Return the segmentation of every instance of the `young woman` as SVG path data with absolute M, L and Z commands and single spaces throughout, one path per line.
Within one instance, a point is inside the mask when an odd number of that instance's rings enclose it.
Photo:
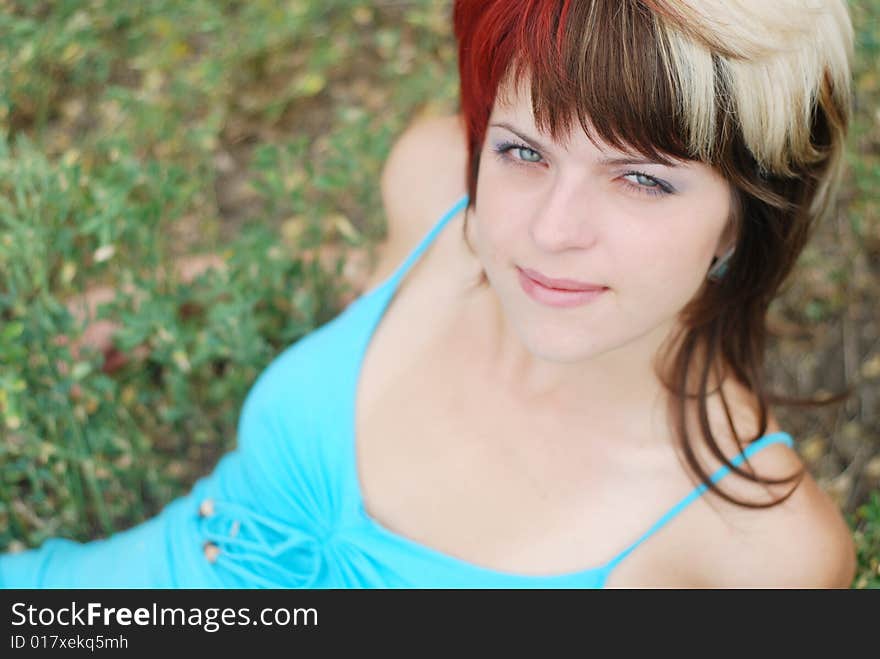
M 158 517 L 109 539 L 85 544 L 54 538 L 38 549 L 0 558 L 0 582 L 7 586 L 392 587 L 848 587 L 855 571 L 852 538 L 838 510 L 809 475 L 771 412 L 762 371 L 766 309 L 798 257 L 813 225 L 833 207 L 849 110 L 849 65 L 853 35 L 843 0 L 812 0 L 458 0 L 453 9 L 461 78 L 461 115 L 418 122 L 401 137 L 388 157 L 381 183 L 391 238 L 368 291 L 335 319 L 284 351 L 257 380 L 242 410 L 237 447 L 185 497 L 169 504 Z

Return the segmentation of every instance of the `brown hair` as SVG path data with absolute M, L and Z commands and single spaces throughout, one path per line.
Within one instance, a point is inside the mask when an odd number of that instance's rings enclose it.
M 658 376 L 670 394 L 669 409 L 686 463 L 707 487 L 732 503 L 751 508 L 771 507 L 789 498 L 805 470 L 781 479 L 764 479 L 735 466 L 723 455 L 709 426 L 707 398 L 712 370 L 720 383 L 722 366 L 755 396 L 760 429 L 750 443 L 766 434 L 769 404 L 821 405 L 846 399 L 852 390 L 823 400 L 785 397 L 765 390 L 766 314 L 770 303 L 793 268 L 816 223 L 830 212 L 839 186 L 844 142 L 850 114 L 850 62 L 854 35 L 843 0 L 807 3 L 803 0 L 725 2 L 707 0 L 455 0 L 453 20 L 459 50 L 460 100 L 468 137 L 467 188 L 470 208 L 475 206 L 481 152 L 492 107 L 506 83 L 528 78 L 536 125 L 555 139 L 568 135 L 576 118 L 590 140 L 596 136 L 613 146 L 663 162 L 670 158 L 698 160 L 718 169 L 735 190 L 735 249 L 723 279 L 707 282 L 680 313 L 682 331 L 672 339 L 676 348 Z M 688 437 L 687 399 L 696 399 L 700 434 L 711 452 L 734 473 L 761 484 L 795 483 L 785 496 L 766 504 L 742 502 L 719 490 L 700 466 Z M 718 388 L 728 425 L 740 443 L 727 399 Z M 488 283 L 484 272 L 478 284 Z

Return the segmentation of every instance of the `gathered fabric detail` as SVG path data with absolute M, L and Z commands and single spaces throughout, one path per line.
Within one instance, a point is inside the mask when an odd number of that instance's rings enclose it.
M 239 504 L 215 499 L 205 499 L 200 504 L 198 513 L 205 560 L 239 577 L 249 585 L 268 588 L 308 588 L 314 586 L 321 572 L 325 545 L 335 534 L 330 530 L 323 533 L 315 533 L 298 525 L 265 516 Z

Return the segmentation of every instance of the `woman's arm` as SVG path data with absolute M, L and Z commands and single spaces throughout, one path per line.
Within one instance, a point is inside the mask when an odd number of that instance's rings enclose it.
M 729 509 L 727 530 L 704 545 L 700 586 L 713 588 L 850 588 L 856 569 L 856 551 L 852 534 L 837 505 L 807 471 L 794 492 L 782 503 L 767 509 Z M 750 458 L 757 472 L 763 475 L 779 478 L 793 473 L 804 465 L 795 451 L 778 444 Z M 773 500 L 783 495 L 792 487 L 788 485 L 772 486 Z M 755 492 L 755 488 L 742 485 L 743 489 L 734 493 Z
M 188 494 L 168 504 L 156 517 L 106 539 L 83 543 L 59 538 L 49 539 L 38 548 L 15 554 L 0 555 L 0 588 L 200 587 L 252 587 L 261 576 L 251 574 L 264 549 L 254 538 L 271 536 L 265 529 L 266 523 L 279 527 L 275 520 L 308 520 L 316 516 L 316 510 L 299 510 L 288 495 L 293 479 L 303 482 L 313 465 L 295 455 L 294 448 L 311 439 L 310 425 L 304 412 L 311 403 L 306 390 L 295 386 L 304 367 L 302 346 L 309 336 L 287 349 L 260 375 L 248 394 L 238 423 L 238 448 L 223 457 L 210 475 L 199 480 Z M 270 565 L 261 577 L 289 585 L 296 585 L 296 575 L 281 574 Z M 297 528 L 284 528 L 287 538 L 297 534 Z
M 19 553 L 0 556 L 0 588 L 91 588 L 120 587 L 133 588 L 214 587 L 222 585 L 205 560 L 199 537 L 198 500 L 206 493 L 217 488 L 226 479 L 234 479 L 241 459 L 235 452 L 224 457 L 212 475 L 198 482 L 189 495 L 173 501 L 157 516 L 139 525 L 105 539 L 82 543 L 60 538 L 49 539 L 38 548 Z
M 367 291 L 388 277 L 431 227 L 443 211 L 466 192 L 465 169 L 467 156 L 465 131 L 460 115 L 416 119 L 394 142 L 383 166 L 380 183 L 386 222 L 386 239 L 380 247 L 379 260 L 366 284 Z

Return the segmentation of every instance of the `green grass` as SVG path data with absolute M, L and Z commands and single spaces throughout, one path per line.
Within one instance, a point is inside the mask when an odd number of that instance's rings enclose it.
M 235 427 L 245 394 L 258 374 L 281 349 L 338 314 L 354 293 L 342 273 L 352 254 L 373 247 L 384 235 L 378 187 L 379 170 L 394 137 L 418 113 L 451 113 L 457 106 L 457 82 L 448 3 L 426 0 L 387 2 L 344 0 L 155 1 L 89 0 L 0 2 L 0 122 L 0 551 L 38 544 L 53 535 L 88 540 L 143 521 L 183 492 L 235 443 Z M 871 255 L 880 241 L 877 191 L 880 180 L 874 114 L 880 108 L 876 64 L 880 56 L 880 1 L 852 2 L 859 35 L 859 120 L 854 128 L 849 223 L 858 248 Z M 70 349 L 85 325 L 68 307 L 69 300 L 99 285 L 117 291 L 100 315 L 122 326 L 115 338 L 118 354 L 139 355 L 120 367 L 109 368 L 104 353 Z M 880 499 L 860 497 L 849 518 L 859 546 L 858 587 L 877 587 L 880 550 Z M 174 268 L 184 253 L 219 253 L 225 266 L 190 280 Z M 841 312 L 821 295 L 808 305 L 790 297 L 792 308 L 816 323 Z M 833 271 L 836 285 L 852 287 L 852 270 L 820 252 L 819 265 Z M 312 258 L 317 247 L 337 245 L 340 257 L 329 262 Z
M 0 410 L 0 548 L 35 545 L 54 534 L 85 540 L 148 518 L 210 468 L 218 455 L 233 445 L 240 406 L 255 377 L 282 348 L 336 315 L 352 292 L 340 276 L 349 249 L 373 246 L 385 231 L 376 181 L 393 136 L 425 105 L 454 110 L 455 77 L 445 8 L 430 0 L 402 4 L 363 2 L 133 2 L 94 0 L 47 3 L 0 2 L 0 87 Z M 108 373 L 101 352 L 72 353 L 69 344 L 84 328 L 64 302 L 98 284 L 118 291 L 101 315 L 122 325 L 115 340 L 120 353 L 148 355 Z M 226 265 L 187 283 L 172 267 L 183 253 L 218 252 Z M 306 257 L 312 249 L 329 243 L 340 246 L 340 257 L 331 264 Z

